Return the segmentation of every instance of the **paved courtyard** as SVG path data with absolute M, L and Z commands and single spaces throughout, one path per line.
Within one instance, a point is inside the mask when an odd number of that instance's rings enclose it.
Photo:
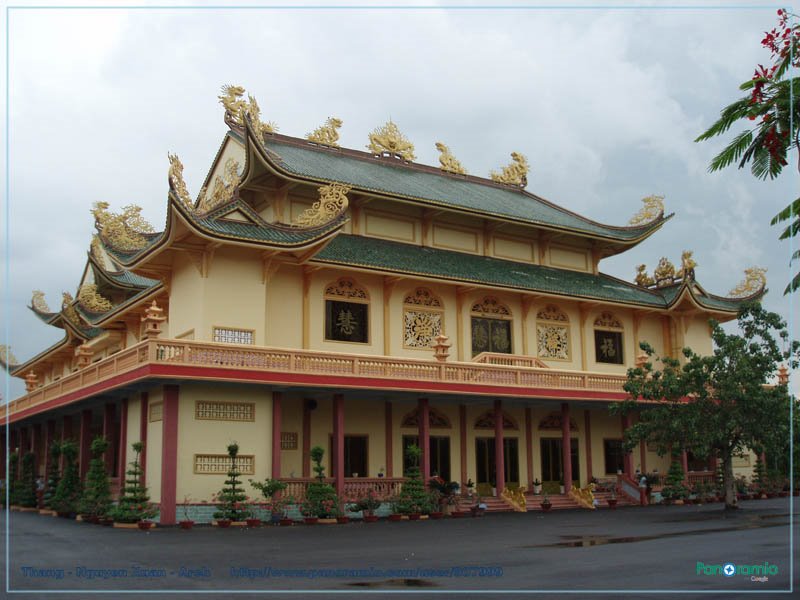
M 229 594 L 203 594 L 202 590 L 237 590 L 242 598 L 274 593 L 271 597 L 303 596 L 306 589 L 324 596 L 357 594 L 374 597 L 417 591 L 420 597 L 464 595 L 457 590 L 482 591 L 482 597 L 509 597 L 511 589 L 536 593 L 539 598 L 592 590 L 610 591 L 593 597 L 619 597 L 620 590 L 638 598 L 671 589 L 664 597 L 673 597 L 680 592 L 702 591 L 704 598 L 729 598 L 754 592 L 790 589 L 790 498 L 744 502 L 740 511 L 725 515 L 719 504 L 703 506 L 628 508 L 618 510 L 489 515 L 485 518 L 420 522 L 274 527 L 220 530 L 202 526 L 188 532 L 164 527 L 148 533 L 83 524 L 34 514 L 13 512 L 0 518 L 3 529 L 9 528 L 10 559 L 8 571 L 12 590 L 41 590 L 24 598 L 54 598 L 54 590 L 74 590 L 77 598 L 91 597 L 85 591 L 143 590 L 169 593 L 131 594 L 123 597 L 174 598 L 191 592 L 193 598 L 219 598 Z M 739 566 L 732 576 L 709 573 L 728 563 Z M 766 579 L 751 572 L 754 564 L 766 569 Z M 798 573 L 794 569 L 794 586 L 798 589 Z M 793 498 L 795 512 L 800 504 Z

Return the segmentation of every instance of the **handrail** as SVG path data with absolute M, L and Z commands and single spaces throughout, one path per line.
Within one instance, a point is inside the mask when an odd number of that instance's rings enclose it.
M 623 473 L 617 473 L 617 493 L 625 496 L 632 502 L 636 504 L 643 504 L 642 499 L 642 491 L 634 480 Z
M 149 364 L 187 365 L 200 367 L 362 377 L 499 386 L 521 389 L 539 388 L 583 391 L 622 392 L 626 376 L 592 372 L 554 369 L 519 364 L 528 361 L 531 365 L 539 359 L 509 355 L 511 364 L 493 364 L 496 353 L 485 353 L 480 359 L 489 362 L 439 362 L 433 359 L 425 359 L 287 349 L 186 340 L 153 339 L 145 340 L 50 383 L 44 385 L 9 403 L 9 415 L 18 412 Z

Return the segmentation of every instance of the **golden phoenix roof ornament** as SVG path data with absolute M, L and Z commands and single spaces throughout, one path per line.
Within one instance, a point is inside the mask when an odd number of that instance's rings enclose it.
M 78 303 L 88 311 L 98 313 L 107 311 L 113 309 L 113 304 L 99 293 L 97 289 L 97 284 L 83 284 L 78 293 Z
M 490 176 L 493 181 L 510 185 L 518 186 L 524 188 L 527 184 L 527 175 L 529 171 L 529 164 L 526 157 L 520 153 L 516 152 L 511 152 L 512 162 L 508 165 L 504 167 L 500 173 L 493 171 L 490 172 Z
M 435 145 L 438 151 L 441 153 L 439 157 L 440 167 L 442 171 L 458 174 L 467 174 L 466 170 L 456 158 L 452 154 L 448 146 L 441 142 L 436 142 Z
M 318 188 L 320 199 L 298 216 L 294 225 L 304 227 L 316 227 L 328 223 L 343 213 L 348 208 L 348 201 L 347 194 L 351 189 L 349 186 L 334 182 L 328 185 Z
M 324 124 L 305 136 L 308 140 L 317 144 L 335 147 L 339 147 L 338 141 L 339 137 L 338 130 L 343 124 L 342 120 L 335 117 L 329 117 Z
M 168 153 L 168 159 L 170 164 L 168 172 L 168 178 L 170 187 L 186 207 L 192 209 L 193 203 L 184 180 L 183 174 L 184 166 L 177 155 Z
M 228 125 L 243 129 L 248 116 L 252 126 L 259 139 L 263 140 L 264 134 L 271 134 L 277 131 L 277 125 L 273 122 L 261 122 L 260 108 L 255 98 L 248 94 L 246 102 L 243 97 L 246 92 L 245 87 L 230 85 L 224 85 L 221 89 L 223 95 L 218 97 L 225 110 L 225 120 Z
M 673 263 L 665 257 L 662 257 L 654 271 L 654 276 L 657 287 L 662 287 L 673 284 L 675 281 L 675 269 Z
M 645 264 L 639 264 L 636 268 L 636 275 L 634 280 L 637 285 L 641 287 L 649 287 L 654 285 L 655 281 L 647 272 Z
M 19 364 L 17 359 L 9 346 L 0 343 L 0 363 L 7 366 L 12 367 Z
M 210 194 L 205 188 L 201 190 L 199 203 L 197 212 L 204 214 L 232 200 L 235 195 L 241 179 L 238 171 L 239 165 L 238 161 L 228 157 L 224 166 L 223 174 L 215 176 Z
M 683 250 L 681 258 L 681 267 L 676 274 L 676 278 L 685 280 L 690 279 L 694 279 L 695 275 L 695 268 L 697 267 L 697 263 L 693 258 L 693 251 L 689 250 Z
M 383 126 L 375 129 L 369 136 L 370 143 L 367 147 L 373 154 L 382 155 L 398 156 L 408 161 L 413 161 L 417 158 L 414 153 L 414 146 L 399 130 L 394 122 L 390 120 Z
M 752 267 L 745 270 L 745 279 L 738 284 L 735 288 L 731 289 L 727 296 L 737 298 L 748 297 L 760 292 L 765 288 L 767 283 L 766 276 L 767 268 Z
M 46 302 L 45 298 L 45 294 L 40 290 L 33 290 L 32 294 L 31 305 L 37 312 L 46 313 L 51 313 L 50 309 Z
M 634 226 L 649 223 L 658 219 L 664 214 L 664 195 L 651 195 L 642 199 L 643 206 L 630 220 L 628 224 Z
M 74 325 L 78 327 L 83 327 L 79 316 L 73 305 L 74 300 L 72 295 L 68 292 L 62 292 L 62 307 L 61 311 L 64 317 Z
M 153 228 L 141 215 L 142 207 L 135 205 L 126 205 L 121 213 L 112 213 L 108 210 L 109 204 L 105 202 L 96 202 L 91 212 L 95 218 L 95 225 L 102 240 L 106 242 L 116 249 L 129 252 L 139 250 L 147 244 L 147 238 L 142 234 L 153 233 Z

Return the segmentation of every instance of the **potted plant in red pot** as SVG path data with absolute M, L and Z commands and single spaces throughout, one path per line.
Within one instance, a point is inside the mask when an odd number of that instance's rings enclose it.
M 192 498 L 188 495 L 184 497 L 183 502 L 181 502 L 181 507 L 183 515 L 183 519 L 179 523 L 180 528 L 184 530 L 191 530 L 195 522 L 195 521 L 190 518 L 189 513 L 190 506 L 192 502 Z
M 107 473 L 104 455 L 109 447 L 108 441 L 102 437 L 96 437 L 91 444 L 91 452 L 93 457 L 90 462 L 79 506 L 79 513 L 83 516 L 83 520 L 97 525 L 106 515 L 112 506 L 110 483 Z
M 324 482 L 325 475 L 322 463 L 324 455 L 324 449 L 316 445 L 310 452 L 316 479 L 307 486 L 305 499 L 301 505 L 301 510 L 307 524 L 317 523 L 319 519 L 331 520 L 335 523 L 335 519 L 339 514 L 339 500 L 335 489 L 329 484 Z
M 542 510 L 546 512 L 550 510 L 552 506 L 552 504 L 549 499 L 548 495 L 545 493 L 542 500 L 540 504 Z
M 138 523 L 142 523 L 141 529 L 149 529 L 154 525 L 151 519 L 158 514 L 158 509 L 149 502 L 149 495 L 146 487 L 142 485 L 142 471 L 140 463 L 140 455 L 144 447 L 143 442 L 137 442 L 131 445 L 135 453 L 134 460 L 130 463 L 130 467 L 126 472 L 126 478 L 118 504 L 109 511 L 109 516 L 114 520 L 114 527 L 130 528 L 137 527 Z
M 256 482 L 251 479 L 249 481 L 252 487 L 260 491 L 268 502 L 268 507 L 270 511 L 273 524 L 277 524 L 280 522 L 283 509 L 282 503 L 278 501 L 282 492 L 287 488 L 287 484 L 277 479 L 268 478 L 263 482 Z
M 374 513 L 380 508 L 382 502 L 374 488 L 370 488 L 364 495 L 354 500 L 350 505 L 350 510 L 354 512 L 361 512 L 364 522 L 369 523 L 377 522 L 378 518 Z
M 242 522 L 248 515 L 248 510 L 246 504 L 247 497 L 243 490 L 239 479 L 241 475 L 238 469 L 237 462 L 239 447 L 237 443 L 233 442 L 227 446 L 228 455 L 231 461 L 223 489 L 215 495 L 214 500 L 219 503 L 219 509 L 213 514 L 218 526 L 225 527 L 220 521 Z

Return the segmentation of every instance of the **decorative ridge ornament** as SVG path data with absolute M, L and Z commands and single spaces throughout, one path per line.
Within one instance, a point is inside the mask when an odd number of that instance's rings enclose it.
M 259 140 L 263 140 L 265 134 L 271 134 L 278 130 L 274 122 L 262 122 L 260 116 L 260 109 L 255 98 L 248 94 L 247 102 L 242 99 L 246 91 L 242 86 L 224 85 L 221 89 L 223 95 L 218 97 L 225 110 L 225 121 L 230 127 L 245 130 L 245 118 L 250 117 L 251 125 Z
M 394 122 L 390 119 L 384 126 L 375 129 L 369 136 L 370 143 L 367 147 L 372 153 L 381 156 L 388 156 L 399 157 L 408 161 L 413 161 L 417 158 L 414 153 L 414 146 L 399 130 Z
M 634 280 L 637 285 L 641 287 L 650 287 L 654 285 L 655 281 L 647 272 L 645 264 L 641 264 L 636 266 L 636 275 Z
M 657 287 L 662 287 L 670 285 L 675 282 L 675 269 L 673 263 L 665 257 L 662 257 L 654 271 L 655 282 Z
M 19 363 L 17 359 L 13 353 L 10 347 L 6 345 L 0 344 L 0 363 L 9 367 L 17 366 Z
M 440 153 L 439 160 L 441 170 L 446 172 L 465 175 L 467 171 L 461 164 L 452 154 L 448 146 L 441 142 L 436 142 L 435 146 Z
M 235 198 L 241 178 L 238 172 L 239 163 L 232 158 L 228 158 L 224 166 L 223 175 L 218 175 L 214 178 L 213 185 L 210 195 L 205 188 L 201 191 L 197 212 L 201 214 L 205 214 Z
M 153 228 L 141 215 L 142 207 L 135 205 L 128 205 L 124 207 L 122 213 L 116 214 L 108 211 L 109 204 L 105 202 L 96 202 L 91 212 L 95 218 L 95 225 L 102 239 L 116 249 L 129 252 L 139 250 L 148 244 L 143 234 L 153 232 Z
M 81 306 L 90 312 L 99 313 L 105 312 L 113 308 L 113 304 L 99 293 L 96 284 L 84 284 L 80 289 L 78 293 L 78 301 Z
M 511 152 L 512 162 L 508 165 L 504 167 L 500 173 L 493 171 L 490 172 L 490 176 L 493 181 L 500 183 L 517 186 L 523 188 L 527 186 L 527 175 L 529 171 L 529 164 L 526 157 L 520 153 L 516 152 Z
M 652 222 L 662 217 L 664 213 L 664 195 L 651 195 L 642 199 L 643 206 L 629 221 L 629 225 L 636 226 Z
M 189 194 L 183 175 L 184 166 L 177 155 L 168 153 L 168 158 L 170 165 L 168 172 L 168 179 L 170 187 L 175 193 L 184 205 L 189 209 L 193 209 L 193 202 Z
M 696 261 L 692 258 L 693 251 L 689 250 L 684 250 L 681 257 L 681 267 L 676 274 L 676 279 L 689 280 L 693 280 L 695 277 L 695 269 L 697 265 Z
M 681 257 L 681 267 L 676 271 L 673 263 L 665 257 L 661 258 L 654 272 L 655 279 L 648 275 L 645 264 L 637 265 L 634 281 L 640 287 L 650 287 L 654 286 L 661 287 L 674 284 L 678 281 L 693 281 L 695 278 L 695 270 L 697 266 L 697 262 L 693 259 L 693 251 L 689 250 L 683 250 Z
M 339 147 L 338 141 L 339 137 L 338 130 L 343 124 L 342 120 L 335 117 L 329 117 L 324 124 L 305 136 L 311 142 L 322 145 L 334 147 Z
M 74 300 L 72 296 L 69 292 L 62 292 L 62 307 L 61 312 L 64 317 L 76 327 L 82 327 L 81 321 L 79 316 L 73 305 Z
M 756 294 L 764 290 L 767 283 L 766 276 L 767 268 L 752 267 L 744 270 L 745 279 L 729 292 L 728 296 L 734 298 L 745 298 Z
M 330 222 L 343 213 L 348 208 L 348 201 L 347 194 L 351 189 L 349 186 L 334 182 L 328 185 L 318 188 L 320 199 L 298 216 L 293 225 L 308 228 L 321 226 Z
M 40 290 L 33 290 L 32 294 L 31 305 L 37 312 L 44 313 L 50 313 L 51 311 L 45 300 L 45 294 Z

